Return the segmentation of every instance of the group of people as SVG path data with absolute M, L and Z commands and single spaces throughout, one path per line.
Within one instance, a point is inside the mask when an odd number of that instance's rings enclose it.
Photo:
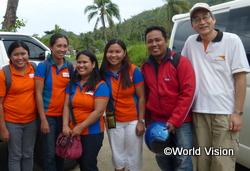
M 214 29 L 216 20 L 208 5 L 204 3 L 199 3 L 194 5 L 190 12 L 191 26 L 198 34 L 192 35 L 188 38 L 178 59 L 173 51 L 167 47 L 168 43 L 165 29 L 160 26 L 151 26 L 146 29 L 145 34 L 146 45 L 150 55 L 142 65 L 140 69 L 131 63 L 126 46 L 121 39 L 112 39 L 106 45 L 100 69 L 95 54 L 88 49 L 77 53 L 75 71 L 70 62 L 64 57 L 68 49 L 69 43 L 68 38 L 59 32 L 51 37 L 49 46 L 51 53 L 44 62 L 40 62 L 37 67 L 33 68 L 29 61 L 29 47 L 21 41 L 16 41 L 10 45 L 8 52 L 12 81 L 10 91 L 6 91 L 6 79 L 2 70 L 0 70 L 0 129 L 2 141 L 8 142 L 10 171 L 33 170 L 33 157 L 37 128 L 41 130 L 43 144 L 44 166 L 45 171 L 62 171 L 64 166 L 64 159 L 55 154 L 55 144 L 57 137 L 62 131 L 64 135 L 76 136 L 80 135 L 83 148 L 82 156 L 76 160 L 82 171 L 98 171 L 97 162 L 97 157 L 103 141 L 105 126 L 105 113 L 112 113 L 115 120 L 115 126 L 109 129 L 106 123 L 106 128 L 112 153 L 112 165 L 116 171 L 125 171 L 125 167 L 131 171 L 140 171 L 143 165 L 142 150 L 143 136 L 146 128 L 151 122 L 161 121 L 165 122 L 169 132 L 173 134 L 179 148 L 189 149 L 194 148 L 233 148 L 236 154 L 232 156 L 217 156 L 207 155 L 203 152 L 192 161 L 192 155 L 180 155 L 172 156 L 156 155 L 156 161 L 162 171 L 191 171 L 195 170 L 209 171 L 216 170 L 225 171 L 234 170 L 238 145 L 238 132 L 242 127 L 242 113 L 246 91 L 246 74 L 250 72 L 243 45 L 239 37 L 234 34 Z M 77 125 L 73 125 L 71 111 L 75 118 Z

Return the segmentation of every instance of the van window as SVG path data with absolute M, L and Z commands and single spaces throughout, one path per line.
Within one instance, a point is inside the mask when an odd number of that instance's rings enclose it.
M 244 45 L 249 63 L 250 63 L 250 25 L 250 17 L 249 13 L 250 9 L 250 6 L 246 7 L 244 7 L 239 9 L 235 9 L 231 10 L 229 15 L 230 21 L 228 23 L 226 31 L 229 32 L 231 32 L 237 34 L 241 39 Z
M 181 53 L 183 47 L 186 40 L 190 35 L 195 34 L 195 32 L 192 28 L 191 26 L 190 19 L 182 21 L 181 20 L 178 24 L 174 38 L 174 40 L 172 50 L 178 53 Z
M 172 49 L 172 50 L 176 52 L 181 53 L 181 51 L 187 38 L 191 35 L 197 33 L 192 29 L 190 19 L 186 19 L 188 20 L 181 21 L 178 23 L 178 27 L 177 27 L 174 39 L 174 43 Z M 228 12 L 224 12 L 226 13 L 215 14 L 216 21 L 215 28 L 220 30 L 225 32 L 227 23 L 228 16 Z
M 22 40 L 24 41 L 22 42 L 25 42 L 29 48 L 30 52 L 30 56 L 29 59 L 33 61 L 38 61 L 45 60 L 45 53 L 44 49 L 41 48 L 35 44 L 34 44 L 30 42 Z M 3 40 L 5 47 L 7 53 L 7 51 L 11 43 L 13 43 L 13 40 L 6 40 L 4 42 Z
M 228 17 L 229 13 L 228 12 L 224 12 L 226 13 L 215 14 L 216 22 L 214 27 L 215 29 L 219 29 L 220 31 L 224 31 L 226 30 L 227 20 L 228 22 Z

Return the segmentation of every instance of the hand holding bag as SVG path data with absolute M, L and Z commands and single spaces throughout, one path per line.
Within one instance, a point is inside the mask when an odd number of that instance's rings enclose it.
M 76 136 L 66 136 L 62 133 L 60 133 L 57 139 L 56 144 L 56 154 L 61 157 L 66 159 L 71 160 L 79 158 L 82 154 L 82 146 L 81 139 L 80 135 Z M 71 103 L 70 104 L 70 109 L 72 118 L 72 122 L 76 127 L 76 122 L 73 111 Z M 70 85 L 70 93 L 71 91 L 72 85 Z
M 57 139 L 56 144 L 56 154 L 61 157 L 66 159 L 71 160 L 79 158 L 82 154 L 82 147 L 80 135 L 76 136 L 66 136 L 62 134 L 64 133 L 60 133 Z

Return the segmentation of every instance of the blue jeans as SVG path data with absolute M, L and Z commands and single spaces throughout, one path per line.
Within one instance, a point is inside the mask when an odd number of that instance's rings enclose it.
M 164 156 L 156 155 L 156 160 L 158 165 L 161 169 L 163 171 L 193 171 L 192 159 L 190 155 L 184 155 L 168 156 Z M 176 128 L 175 130 L 174 139 L 177 141 L 178 145 L 179 148 L 183 147 L 185 149 L 189 149 L 193 148 L 193 139 L 192 126 L 192 122 L 186 122 L 188 123 L 183 123 L 180 128 Z
M 27 123 L 16 123 L 6 122 L 6 125 L 8 130 L 10 134 L 10 140 L 8 144 L 9 156 L 8 154 L 9 164 L 8 162 L 9 167 L 9 171 L 32 171 L 33 169 L 33 161 L 34 147 L 36 138 L 37 128 L 37 123 L 35 119 L 34 121 Z
M 63 171 L 64 169 L 64 159 L 56 155 L 55 150 L 56 145 L 56 141 L 58 136 L 62 131 L 62 117 L 60 116 L 46 116 L 48 122 L 50 127 L 50 133 L 46 134 L 42 134 L 43 146 L 43 153 L 44 165 L 45 171 Z
M 81 141 L 83 150 L 82 155 L 80 158 L 76 159 L 77 162 L 80 166 L 80 170 L 83 171 L 98 171 L 97 162 L 97 157 L 100 150 L 102 146 L 102 144 L 104 137 L 104 133 L 98 133 L 100 134 L 95 134 L 81 135 Z

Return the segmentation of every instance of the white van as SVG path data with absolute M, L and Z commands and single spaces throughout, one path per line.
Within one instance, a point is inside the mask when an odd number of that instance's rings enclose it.
M 223 31 L 231 32 L 237 34 L 241 39 L 244 45 L 245 50 L 247 55 L 248 61 L 250 64 L 250 0 L 237 0 L 213 6 L 210 7 L 212 11 L 215 16 L 216 20 L 215 28 L 219 29 Z M 249 115 L 250 107 L 250 73 L 247 76 L 247 93 L 244 110 L 243 119 L 243 128 L 240 132 L 239 141 L 239 154 L 237 158 L 237 162 L 246 167 L 250 169 L 250 161 L 249 163 L 250 155 L 250 113 Z M 176 15 L 172 18 L 174 25 L 170 40 L 169 46 L 173 51 L 181 53 L 183 47 L 186 40 L 190 35 L 195 33 L 191 26 L 190 18 L 189 13 L 184 14 L 180 14 Z
M 21 40 L 26 43 L 29 48 L 30 52 L 30 54 L 29 59 L 38 63 L 39 62 L 45 60 L 45 59 L 50 52 L 50 49 L 41 42 L 35 38 L 30 35 L 26 34 L 17 33 L 9 32 L 0 32 L 0 69 L 5 65 L 9 64 L 9 59 L 7 55 L 7 51 L 11 43 L 15 41 L 16 40 Z

